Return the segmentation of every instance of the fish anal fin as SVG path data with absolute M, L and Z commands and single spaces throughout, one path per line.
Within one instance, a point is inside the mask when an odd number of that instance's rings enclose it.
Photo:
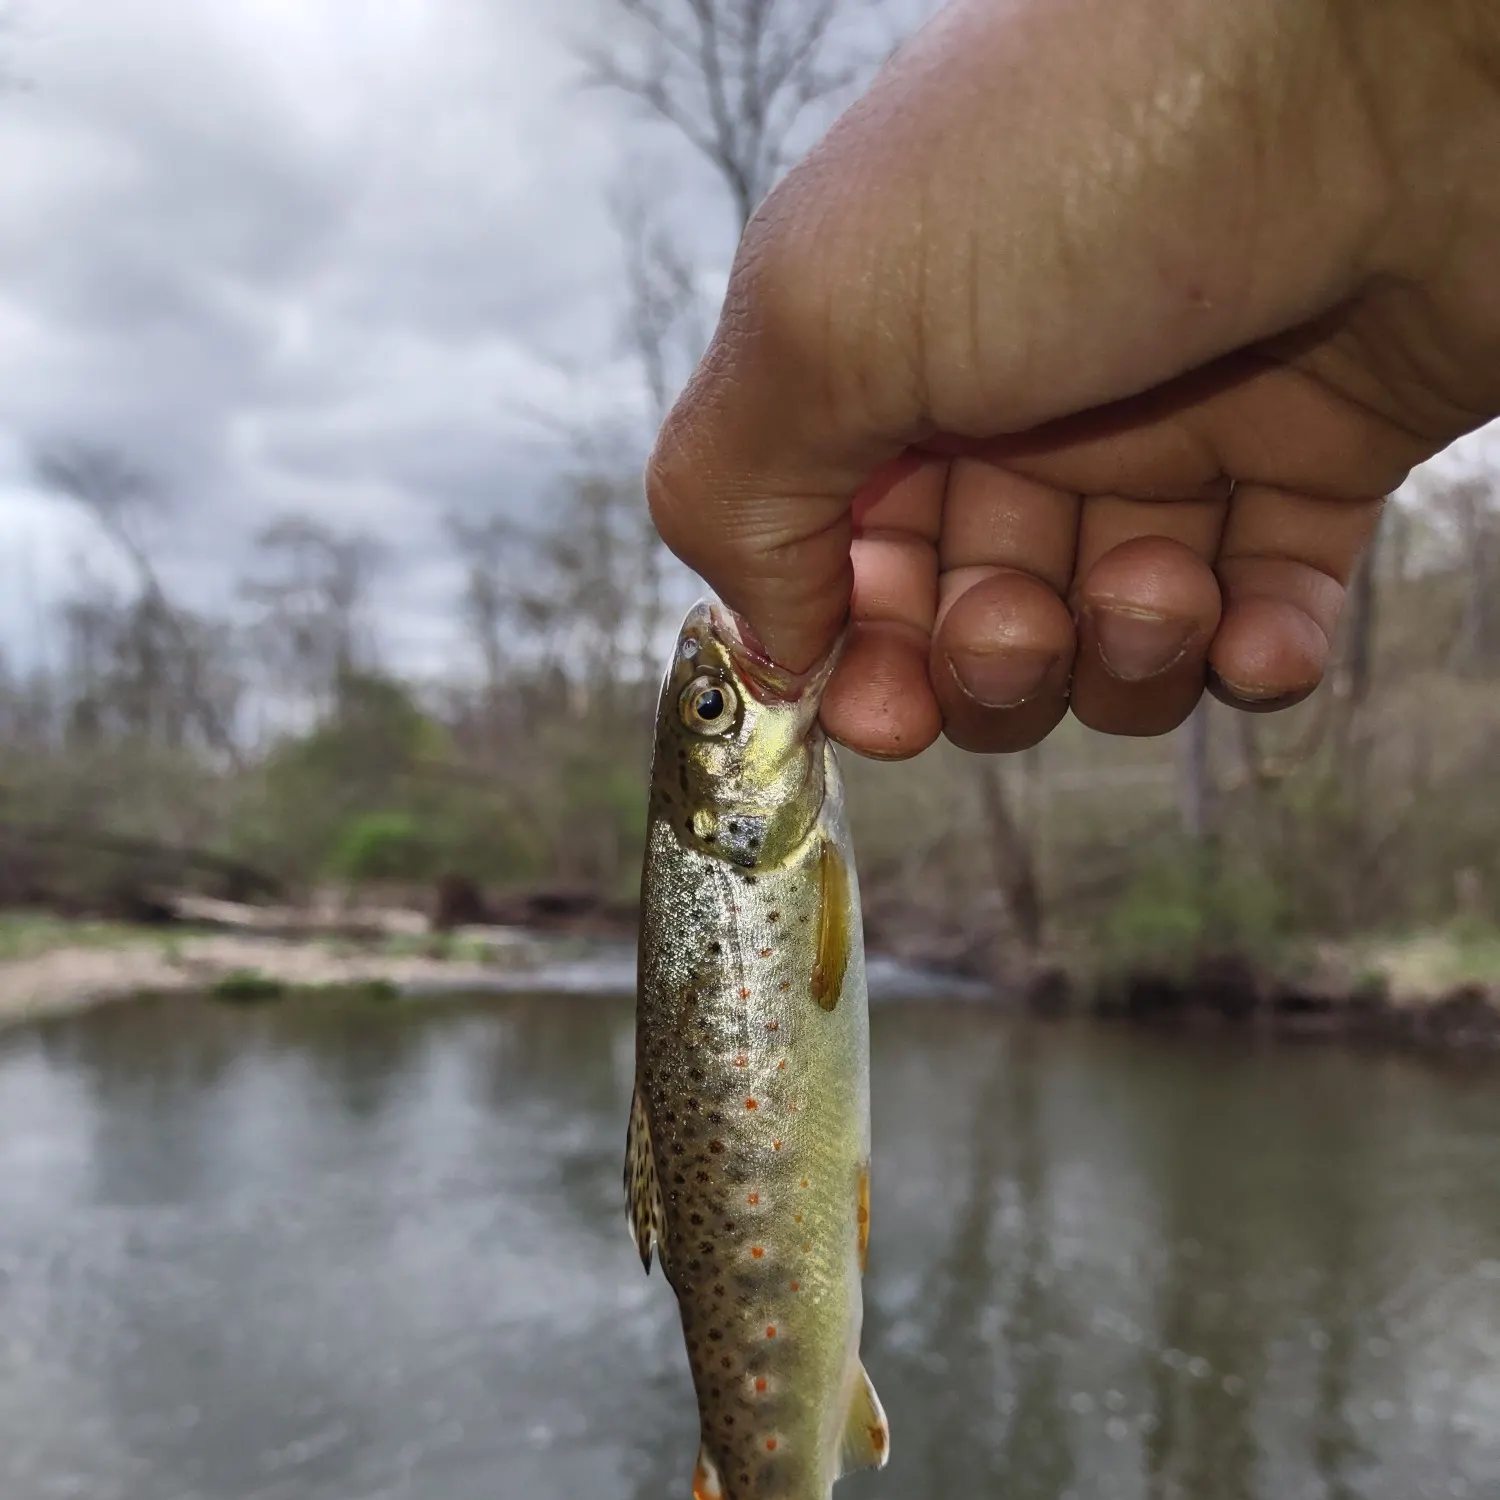
M 693 1482 L 693 1500 L 723 1500 L 724 1492 L 718 1472 L 712 1460 L 700 1446 Z
M 821 844 L 819 859 L 819 908 L 817 950 L 811 981 L 811 993 L 823 1009 L 833 1011 L 839 1002 L 850 954 L 851 940 L 850 880 L 843 856 L 831 841 L 824 839 Z
M 648 1117 L 638 1089 L 633 1096 L 628 1128 L 624 1177 L 628 1221 L 644 1268 L 649 1275 L 654 1247 L 664 1266 L 665 1218 L 660 1182 L 655 1163 Z
M 858 1370 L 850 1407 L 845 1424 L 841 1447 L 840 1474 L 865 1469 L 882 1469 L 888 1461 L 890 1448 L 890 1431 L 883 1408 L 867 1373 L 861 1363 Z

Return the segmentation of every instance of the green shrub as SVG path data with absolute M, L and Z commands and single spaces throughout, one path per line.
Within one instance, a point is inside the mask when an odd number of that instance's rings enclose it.
M 336 842 L 330 863 L 334 872 L 353 882 L 392 880 L 424 880 L 434 873 L 438 853 L 432 832 L 411 815 L 398 812 L 373 812 L 358 815 L 345 825 Z
M 284 998 L 287 987 L 283 982 L 252 969 L 239 969 L 224 975 L 211 986 L 209 992 L 212 998 L 223 1002 L 240 1004 L 259 1003 Z

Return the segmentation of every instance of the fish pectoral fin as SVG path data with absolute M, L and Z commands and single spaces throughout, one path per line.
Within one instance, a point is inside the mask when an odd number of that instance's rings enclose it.
M 882 1469 L 888 1461 L 890 1445 L 889 1426 L 879 1398 L 862 1363 L 859 1368 L 849 1412 L 845 1424 L 841 1448 L 841 1474 L 863 1469 Z
M 638 1089 L 633 1096 L 628 1128 L 624 1178 L 628 1221 L 646 1272 L 650 1272 L 653 1246 L 664 1267 L 665 1219 L 660 1181 L 655 1163 L 648 1118 Z
M 701 1446 L 694 1473 L 693 1492 L 694 1500 L 723 1500 L 724 1491 L 717 1469 L 705 1450 Z

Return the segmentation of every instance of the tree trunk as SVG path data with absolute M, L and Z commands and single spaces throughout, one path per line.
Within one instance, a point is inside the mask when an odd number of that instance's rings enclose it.
M 1000 891 L 1024 959 L 1033 960 L 1041 950 L 1045 926 L 1044 905 L 1030 839 L 1012 811 L 1009 794 L 997 764 L 982 761 L 976 768 L 976 779 L 989 834 L 990 850 Z

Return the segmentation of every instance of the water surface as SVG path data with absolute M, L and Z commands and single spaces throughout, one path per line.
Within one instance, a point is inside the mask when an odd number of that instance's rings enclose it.
M 622 1224 L 620 1154 L 632 1052 L 628 1007 L 614 1000 L 511 998 L 449 1006 L 317 1005 L 240 1012 L 188 1000 L 112 1009 L 0 1037 L 0 1495 L 15 1500 L 687 1500 L 696 1425 L 673 1306 L 659 1274 L 644 1278 Z M 1357 1052 L 1013 1026 L 991 1012 L 929 1003 L 877 1007 L 874 1026 L 875 1169 L 866 1361 L 893 1421 L 891 1468 L 841 1484 L 838 1500 L 1105 1500 L 1416 1500 L 1500 1496 L 1500 1073 Z

